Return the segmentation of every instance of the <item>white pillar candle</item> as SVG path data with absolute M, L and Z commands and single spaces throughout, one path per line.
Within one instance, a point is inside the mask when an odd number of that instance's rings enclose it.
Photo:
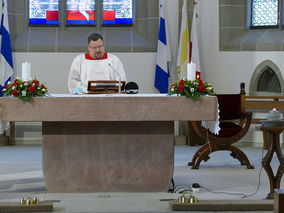
M 196 79 L 196 64 L 191 62 L 192 63 L 188 63 L 187 66 L 187 79 L 193 81 Z
M 31 78 L 31 63 L 25 62 L 23 63 L 22 64 L 22 80 L 25 81 L 29 81 Z

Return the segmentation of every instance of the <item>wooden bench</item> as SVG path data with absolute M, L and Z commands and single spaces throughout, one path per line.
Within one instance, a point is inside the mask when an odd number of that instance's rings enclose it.
M 241 87 L 242 112 L 250 111 L 253 112 L 263 112 L 267 113 L 274 108 L 275 108 L 280 111 L 284 111 L 284 96 L 246 96 L 244 83 L 243 84 L 242 82 Z M 257 118 L 253 117 L 252 122 L 252 124 L 261 124 L 261 120 L 265 120 L 265 118 Z M 267 135 L 263 132 L 264 144 L 264 149 L 267 149 L 268 145 Z

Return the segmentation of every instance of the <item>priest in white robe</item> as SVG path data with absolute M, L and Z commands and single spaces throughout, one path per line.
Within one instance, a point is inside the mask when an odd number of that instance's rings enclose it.
M 76 57 L 73 61 L 71 67 L 68 80 L 68 87 L 71 94 L 82 93 L 87 92 L 88 81 L 107 80 L 114 80 L 119 81 L 119 77 L 122 81 L 126 81 L 126 77 L 124 69 L 122 64 L 119 58 L 112 54 L 105 52 L 103 37 L 97 33 L 92 33 L 88 38 L 88 53 L 81 54 Z

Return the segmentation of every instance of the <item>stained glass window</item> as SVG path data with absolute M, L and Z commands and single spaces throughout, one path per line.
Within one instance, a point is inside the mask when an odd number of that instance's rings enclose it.
M 103 25 L 131 25 L 132 23 L 132 0 L 103 0 Z
M 58 25 L 58 0 L 29 0 L 29 21 L 30 25 Z
M 278 21 L 278 15 L 279 7 L 278 0 L 251 0 L 252 2 L 252 6 L 251 23 L 253 27 L 270 26 L 277 26 L 279 22 Z
M 91 24 L 89 25 L 95 24 L 95 0 L 67 0 L 67 24 L 76 25 L 86 25 Z

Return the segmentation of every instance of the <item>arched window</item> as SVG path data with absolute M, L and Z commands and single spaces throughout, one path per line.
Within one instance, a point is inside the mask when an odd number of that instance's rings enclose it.
M 279 0 L 251 0 L 251 26 L 252 28 L 267 27 L 278 27 L 279 25 Z
M 280 82 L 277 75 L 276 74 L 270 67 L 267 67 L 267 69 L 263 71 L 264 72 L 260 75 L 259 80 L 257 86 L 257 91 L 262 92 L 270 92 L 281 93 L 281 87 Z

